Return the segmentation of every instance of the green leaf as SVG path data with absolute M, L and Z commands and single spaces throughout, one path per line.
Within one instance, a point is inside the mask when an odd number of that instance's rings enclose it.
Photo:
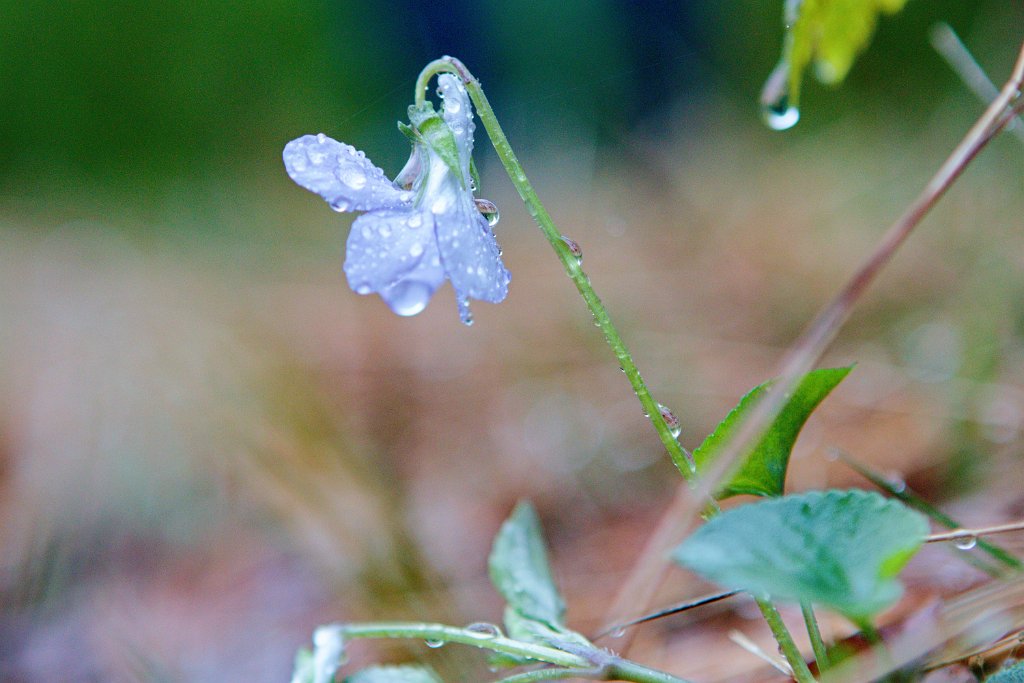
M 495 538 L 489 560 L 489 569 L 492 582 L 511 608 L 526 618 L 543 623 L 557 629 L 564 626 L 565 604 L 552 578 L 539 520 L 533 506 L 524 501 L 519 503 L 511 515 L 503 524 Z
M 805 375 L 768 430 L 734 475 L 716 495 L 720 499 L 739 494 L 770 496 L 782 496 L 789 458 L 800 431 L 810 415 L 827 395 L 849 374 L 852 366 L 847 367 L 818 369 Z M 759 399 L 772 389 L 770 381 L 750 391 L 693 453 L 698 472 L 705 470 L 712 461 L 717 458 L 740 424 L 750 414 Z
M 893 603 L 903 592 L 896 575 L 922 544 L 929 528 L 924 516 L 894 500 L 888 500 L 875 492 L 834 490 L 826 492 L 813 492 L 756 502 L 724 512 L 703 525 L 674 551 L 673 558 L 680 564 L 725 587 L 776 600 L 811 603 L 831 608 L 859 623 Z
M 984 680 L 987 683 L 1024 683 L 1024 662 L 1018 662 L 999 671 Z
M 431 668 L 423 666 L 403 665 L 401 666 L 375 666 L 364 669 L 344 679 L 344 683 L 443 683 Z
M 410 121 L 419 133 L 423 143 L 436 153 L 449 169 L 454 176 L 459 179 L 460 185 L 465 190 L 465 178 L 463 177 L 457 144 L 454 135 L 439 113 L 435 112 L 432 105 L 428 102 L 418 107 L 414 106 L 409 106 L 409 115 Z
M 802 79 L 806 67 L 813 62 L 817 78 L 825 84 L 837 84 L 845 78 L 858 54 L 866 48 L 873 34 L 879 15 L 883 13 L 893 14 L 902 9 L 907 0 L 787 0 L 784 21 L 787 30 L 780 69 L 787 71 L 788 103 L 794 107 L 798 106 Z

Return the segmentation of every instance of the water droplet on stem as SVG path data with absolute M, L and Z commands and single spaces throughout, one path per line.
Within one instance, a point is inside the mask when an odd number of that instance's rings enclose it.
M 442 647 L 445 643 L 445 641 L 436 639 L 426 639 L 424 642 L 425 645 L 430 648 L 435 649 Z
M 582 264 L 583 254 L 582 249 L 577 242 L 562 234 L 561 239 L 569 249 L 571 253 L 575 258 L 578 264 Z
M 973 549 L 977 545 L 978 539 L 976 535 L 968 535 L 963 537 L 957 538 L 954 542 L 955 547 L 965 551 Z
M 499 637 L 503 634 L 497 625 L 487 622 L 475 622 L 466 626 L 465 630 L 473 633 L 484 639 L 491 639 Z
M 673 437 L 674 438 L 678 438 L 681 432 L 681 424 L 679 418 L 668 408 L 665 405 L 658 403 L 658 409 L 660 414 Z

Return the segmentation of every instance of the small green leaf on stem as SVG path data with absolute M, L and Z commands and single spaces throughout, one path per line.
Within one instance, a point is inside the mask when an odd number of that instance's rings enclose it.
M 810 415 L 827 395 L 850 373 L 852 366 L 818 369 L 806 374 L 748 457 L 716 495 L 720 500 L 738 494 L 769 496 L 782 496 L 790 454 L 800 431 Z M 772 383 L 767 382 L 750 391 L 693 453 L 699 473 L 716 458 L 757 403 L 771 389 Z
M 844 79 L 858 54 L 866 48 L 873 34 L 879 15 L 883 13 L 893 14 L 902 9 L 907 0 L 787 0 L 785 12 L 786 35 L 781 67 L 786 69 L 788 78 L 786 83 L 789 105 L 798 107 L 803 74 L 807 66 L 813 62 L 816 78 L 825 84 L 837 84 Z
M 553 581 L 539 520 L 534 508 L 527 502 L 520 502 L 511 515 L 503 524 L 495 539 L 489 559 L 489 569 L 492 582 L 505 599 L 510 607 L 526 618 L 543 623 L 556 629 L 564 626 L 565 603 Z
M 871 491 L 835 491 L 807 493 L 753 503 L 724 512 L 707 522 L 673 552 L 673 558 L 680 564 L 725 587 L 747 591 L 758 597 L 820 605 L 833 609 L 859 624 L 891 604 L 903 593 L 896 575 L 922 544 L 929 528 L 923 515 Z

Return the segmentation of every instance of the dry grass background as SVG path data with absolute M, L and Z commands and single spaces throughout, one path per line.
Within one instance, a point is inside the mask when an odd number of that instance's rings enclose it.
M 574 626 L 592 631 L 679 479 L 570 283 L 493 164 L 485 168 L 484 193 L 503 209 L 498 233 L 514 283 L 507 303 L 475 306 L 475 326 L 461 327 L 448 288 L 418 318 L 397 319 L 377 299 L 355 296 L 343 283 L 338 246 L 348 223 L 288 182 L 269 149 L 267 167 L 234 223 L 254 222 L 252 239 L 243 224 L 210 255 L 182 240 L 139 239 L 110 215 L 34 233 L 27 217 L 11 219 L 0 240 L 0 680 L 286 680 L 294 651 L 319 623 L 341 619 L 500 620 L 500 605 L 485 577 L 490 538 L 517 499 L 529 496 L 539 507 Z M 788 343 L 835 290 L 956 140 L 968 104 L 958 100 L 924 128 L 908 131 L 853 119 L 786 145 L 721 105 L 678 113 L 678 134 L 670 140 L 637 139 L 627 164 L 581 154 L 523 159 L 553 217 L 584 248 L 584 264 L 658 399 L 682 418 L 684 444 L 694 448 L 747 389 L 765 380 Z M 1022 516 L 1021 434 L 1024 406 L 1021 150 L 1016 140 L 998 140 L 945 199 L 863 303 L 825 362 L 859 365 L 809 423 L 794 454 L 790 489 L 866 484 L 824 453 L 835 445 L 886 473 L 896 473 L 968 523 L 997 523 Z M 639 660 L 700 681 L 780 679 L 726 638 L 737 627 L 769 649 L 766 630 L 741 600 L 643 627 L 631 653 Z M 908 569 L 909 595 L 889 620 L 975 584 L 979 577 L 945 549 L 931 547 Z M 477 654 L 414 648 L 457 681 L 482 676 Z M 678 571 L 659 597 L 666 603 L 707 590 Z M 355 661 L 407 656 L 405 649 L 359 646 Z

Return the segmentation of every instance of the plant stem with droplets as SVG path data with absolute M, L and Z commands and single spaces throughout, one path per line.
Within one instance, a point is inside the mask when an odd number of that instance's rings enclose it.
M 688 481 L 693 480 L 696 470 L 691 456 L 681 445 L 666 422 L 656 401 L 652 396 L 619 332 L 612 322 L 604 305 L 594 290 L 586 273 L 582 270 L 579 258 L 565 241 L 526 176 L 523 168 L 510 146 L 478 81 L 459 60 L 452 57 L 444 57 L 427 64 L 416 81 L 415 102 L 418 106 L 424 103 L 430 78 L 442 73 L 452 73 L 458 76 L 465 85 L 483 125 L 490 138 L 500 160 L 528 210 L 561 261 L 566 272 L 575 284 L 627 377 L 642 406 L 643 411 L 653 425 L 676 467 Z

